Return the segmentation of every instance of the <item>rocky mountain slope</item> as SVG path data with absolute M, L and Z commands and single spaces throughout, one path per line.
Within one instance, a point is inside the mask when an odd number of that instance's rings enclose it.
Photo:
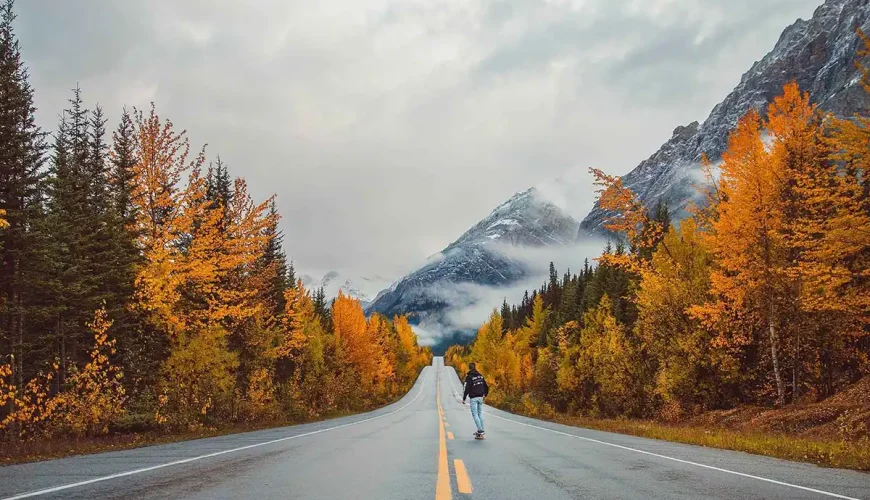
M 704 180 L 699 166 L 703 152 L 715 163 L 726 147 L 728 134 L 749 108 L 765 109 L 766 104 L 781 91 L 784 84 L 794 80 L 825 110 L 841 116 L 870 112 L 870 100 L 860 83 L 860 74 L 854 63 L 860 41 L 856 33 L 858 27 L 870 34 L 870 0 L 826 0 L 809 20 L 799 20 L 784 30 L 772 51 L 754 64 L 731 93 L 714 108 L 706 120 L 676 127 L 670 140 L 622 179 L 650 208 L 660 201 L 666 202 L 674 215 L 679 218 L 696 193 L 695 185 Z M 506 286 L 527 277 L 528 271 L 522 264 L 497 251 L 500 242 L 519 247 L 558 245 L 608 232 L 602 227 L 607 215 L 597 204 L 583 220 L 577 232 L 576 221 L 542 198 L 538 190 L 530 189 L 511 198 L 417 271 L 403 278 L 379 294 L 367 311 L 386 314 L 409 313 L 422 327 L 433 325 L 440 335 L 455 335 L 456 330 L 448 318 L 450 310 L 474 301 L 475 297 L 463 285 Z
M 390 316 L 397 314 L 408 314 L 414 323 L 443 334 L 452 334 L 456 328 L 445 315 L 450 308 L 465 307 L 475 302 L 476 296 L 465 285 L 469 284 L 496 287 L 510 285 L 525 277 L 528 271 L 522 263 L 505 255 L 501 249 L 505 247 L 536 247 L 571 243 L 577 238 L 579 223 L 556 206 L 543 198 L 536 188 L 515 195 L 496 209 L 438 254 L 432 257 L 424 267 L 404 277 L 379 294 L 367 310 Z
M 781 92 L 783 85 L 794 80 L 825 110 L 840 116 L 869 112 L 870 100 L 860 83 L 860 75 L 855 65 L 855 57 L 860 41 L 856 33 L 858 27 L 870 34 L 870 3 L 866 0 L 829 0 L 816 9 L 811 20 L 799 20 L 784 30 L 772 51 L 750 68 L 733 91 L 713 109 L 708 118 L 701 125 L 696 122 L 675 129 L 672 137 L 655 153 L 622 178 L 625 184 L 651 208 L 660 200 L 667 203 L 673 213 L 679 217 L 696 192 L 694 185 L 703 179 L 700 170 L 701 155 L 705 152 L 712 162 L 717 162 L 726 146 L 728 133 L 751 107 L 764 111 L 767 103 Z M 605 232 L 603 225 L 607 214 L 596 205 L 582 222 L 583 234 Z

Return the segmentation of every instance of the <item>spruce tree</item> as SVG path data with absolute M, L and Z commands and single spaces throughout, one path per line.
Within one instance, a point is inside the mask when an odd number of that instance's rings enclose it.
M 135 176 L 134 168 L 137 161 L 135 139 L 135 131 L 132 119 L 127 109 L 123 108 L 119 125 L 113 133 L 113 142 L 110 155 L 111 167 L 110 173 L 111 185 L 111 197 L 113 201 L 115 212 L 120 215 L 123 227 L 132 232 L 136 221 L 135 209 L 132 203 L 132 196 L 134 188 Z M 135 234 L 130 235 L 135 239 Z
M 211 202 L 214 207 L 222 207 L 224 223 L 222 227 L 226 228 L 229 223 L 228 219 L 229 213 L 228 208 L 233 199 L 232 182 L 227 166 L 218 154 L 214 163 L 209 165 L 209 169 L 206 186 L 206 198 Z
M 580 314 L 577 308 L 577 292 L 576 283 L 572 280 L 568 280 L 562 292 L 561 301 L 558 308 L 558 322 L 560 325 L 580 318 Z
M 113 321 L 111 335 L 118 340 L 118 346 L 124 370 L 133 375 L 128 379 L 131 383 L 139 378 L 137 370 L 147 369 L 149 363 L 145 360 L 152 350 L 146 347 L 148 339 L 144 320 L 137 318 L 128 306 L 135 290 L 136 270 L 141 258 L 137 244 L 136 213 L 132 200 L 134 190 L 136 158 L 134 129 L 131 116 L 124 108 L 119 123 L 112 135 L 112 145 L 107 154 L 103 153 L 102 171 L 101 178 L 107 180 L 100 195 L 105 197 L 104 207 L 111 250 L 106 279 L 111 297 L 108 312 Z M 101 109 L 97 107 L 92 119 L 93 155 L 97 156 L 102 142 Z M 98 164 L 94 170 L 100 170 Z
M 269 208 L 270 218 L 274 221 L 266 230 L 268 240 L 259 264 L 260 269 L 268 275 L 266 287 L 263 291 L 264 301 L 272 307 L 271 313 L 275 318 L 284 313 L 286 302 L 284 294 L 289 287 L 294 285 L 293 268 L 288 266 L 286 256 L 282 247 L 283 235 L 277 226 L 279 220 L 276 205 L 273 199 Z
M 513 324 L 513 320 L 510 307 L 507 302 L 505 297 L 501 308 L 502 326 L 503 334 L 514 328 Z
M 42 212 L 42 179 L 41 168 L 45 149 L 44 135 L 35 122 L 33 98 L 33 91 L 28 81 L 28 73 L 21 60 L 20 46 L 13 29 L 14 18 L 13 0 L 5 0 L 0 8 L 0 209 L 4 210 L 7 226 L 0 231 L 0 352 L 14 354 L 14 380 L 20 387 L 24 376 L 24 368 L 32 359 L 25 360 L 25 347 L 32 339 L 26 338 L 31 326 L 27 322 L 29 305 L 25 302 L 28 292 L 29 281 L 25 277 L 42 271 L 33 267 L 35 260 L 29 258 L 33 252 L 38 252 L 36 231 Z
M 54 256 L 57 270 L 57 308 L 52 327 L 54 340 L 61 362 L 60 379 L 61 383 L 68 371 L 68 362 L 75 362 L 86 348 L 85 324 L 97 303 L 91 303 L 97 292 L 93 289 L 97 281 L 91 274 L 93 270 L 89 256 L 94 242 L 90 239 L 95 222 L 90 216 L 89 196 L 91 181 L 88 175 L 89 167 L 89 132 L 88 113 L 82 102 L 80 90 L 77 86 L 73 91 L 69 109 L 62 114 L 55 137 L 49 181 L 48 215 L 53 238 L 58 244 L 58 254 Z

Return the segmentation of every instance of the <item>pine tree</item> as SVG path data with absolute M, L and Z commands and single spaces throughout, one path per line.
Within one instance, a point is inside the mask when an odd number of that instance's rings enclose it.
M 111 167 L 111 185 L 112 197 L 115 207 L 115 211 L 121 216 L 123 227 L 129 231 L 133 231 L 136 219 L 136 208 L 132 202 L 136 174 L 134 168 L 137 162 L 136 154 L 135 131 L 133 121 L 128 111 L 124 108 L 117 128 L 113 133 L 113 143 L 110 155 Z
M 42 212 L 41 201 L 41 169 L 45 148 L 42 131 L 37 127 L 34 116 L 33 91 L 28 81 L 28 73 L 22 62 L 19 44 L 13 29 L 14 18 L 13 0 L 5 0 L 0 8 L 0 146 L 0 209 L 5 212 L 4 219 L 7 225 L 0 233 L 0 321 L 0 352 L 15 354 L 14 378 L 17 385 L 22 386 L 26 362 L 24 354 L 27 330 L 27 306 L 24 302 L 28 284 L 24 277 L 28 274 L 39 273 L 38 269 L 31 268 L 30 253 L 38 251 L 34 244 L 36 222 Z
M 559 318 L 559 324 L 563 324 L 569 321 L 575 321 L 580 319 L 580 315 L 577 309 L 577 288 L 575 282 L 571 280 L 567 280 L 563 290 L 561 300 L 557 310 Z
M 505 297 L 501 308 L 501 316 L 503 319 L 503 334 L 514 328 L 512 321 L 511 309 L 507 302 Z
M 111 197 L 107 156 L 108 147 L 105 142 L 105 120 L 99 107 L 92 112 L 88 111 L 83 104 L 81 89 L 77 87 L 73 91 L 70 106 L 61 119 L 55 143 L 54 160 L 51 171 L 51 196 L 49 204 L 49 215 L 52 220 L 53 236 L 60 246 L 61 252 L 55 256 L 59 266 L 59 308 L 54 324 L 54 333 L 62 363 L 60 382 L 64 380 L 68 361 L 75 363 L 86 358 L 90 342 L 87 325 L 92 313 L 104 304 L 111 316 L 120 319 L 118 328 L 127 326 L 126 309 L 132 290 L 133 270 L 123 262 L 118 262 L 119 250 L 125 245 L 120 241 L 130 237 L 122 231 L 120 215 L 116 213 Z
M 286 256 L 282 247 L 283 235 L 278 228 L 279 217 L 275 203 L 272 199 L 269 206 L 269 216 L 272 221 L 266 229 L 267 244 L 258 266 L 261 271 L 266 274 L 266 283 L 262 291 L 263 299 L 272 307 L 271 314 L 277 318 L 285 309 L 285 292 L 294 282 L 295 278 L 292 274 L 292 267 L 288 266 Z
M 550 305 L 557 306 L 560 299 L 560 283 L 558 274 L 553 262 L 550 262 L 549 271 L 549 281 L 544 292 L 545 299 Z
M 223 207 L 223 223 L 222 227 L 226 227 L 228 223 L 227 218 L 228 218 L 227 211 L 233 200 L 232 180 L 228 170 L 228 166 L 222 161 L 220 156 L 218 155 L 213 165 L 209 165 L 209 169 L 206 184 L 206 198 L 214 207 Z
M 108 200 L 107 215 L 112 243 L 110 274 L 111 293 L 118 299 L 109 314 L 113 320 L 112 333 L 118 339 L 122 362 L 130 384 L 141 384 L 145 378 L 154 376 L 154 370 L 148 354 L 154 352 L 156 332 L 148 329 L 143 318 L 133 312 L 129 306 L 133 298 L 137 268 L 142 259 L 137 244 L 139 236 L 136 223 L 138 213 L 133 201 L 134 184 L 136 177 L 135 167 L 137 163 L 134 124 L 128 111 L 124 108 L 117 128 L 112 135 L 112 144 L 108 156 Z

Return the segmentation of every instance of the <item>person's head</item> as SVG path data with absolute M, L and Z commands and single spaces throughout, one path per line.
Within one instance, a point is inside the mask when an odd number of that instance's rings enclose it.
M 473 362 L 469 364 L 469 370 L 471 371 L 475 371 L 476 369 L 476 364 Z

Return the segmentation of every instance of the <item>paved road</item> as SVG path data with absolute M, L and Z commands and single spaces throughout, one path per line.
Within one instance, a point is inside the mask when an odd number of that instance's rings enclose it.
M 0 467 L 0 498 L 32 498 L 217 499 L 226 498 L 335 499 L 569 499 L 689 499 L 708 498 L 737 499 L 870 498 L 870 475 L 744 454 L 562 426 L 486 409 L 487 440 L 475 442 L 468 407 L 460 404 L 461 384 L 453 369 L 443 367 L 442 358 L 435 358 L 433 366 L 425 368 L 413 389 L 401 401 L 375 412 L 328 421 L 214 438 L 28 464 Z

